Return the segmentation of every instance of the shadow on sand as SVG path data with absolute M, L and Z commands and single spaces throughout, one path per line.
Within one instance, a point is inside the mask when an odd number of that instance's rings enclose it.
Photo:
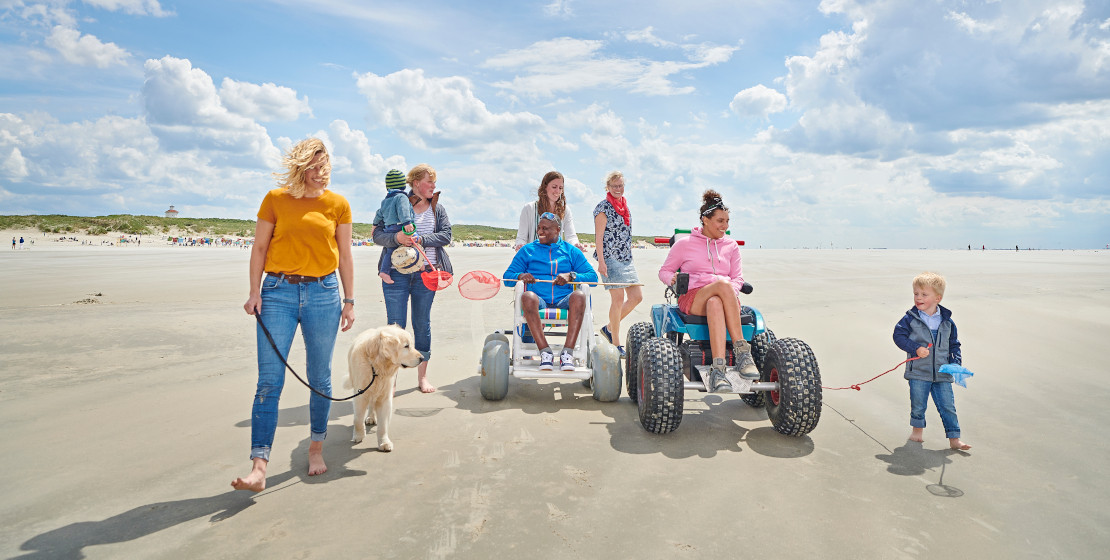
M 500 401 L 487 401 L 481 396 L 479 376 L 472 376 L 456 383 L 438 388 L 443 394 L 457 403 L 457 407 L 478 415 L 518 409 L 526 414 L 553 414 L 566 409 L 597 411 L 610 418 L 611 422 L 601 422 L 610 433 L 610 445 L 617 451 L 633 454 L 660 453 L 669 458 L 712 457 L 719 452 L 741 452 L 743 442 L 748 449 L 762 455 L 780 458 L 794 458 L 809 455 L 814 449 L 813 440 L 807 436 L 796 438 L 781 435 L 768 426 L 766 412 L 749 406 L 736 397 L 689 392 L 680 428 L 673 433 L 662 435 L 647 432 L 641 427 L 636 406 L 625 396 L 614 402 L 603 403 L 593 399 L 592 392 L 577 380 L 561 381 L 511 378 L 507 397 Z M 760 423 L 760 427 L 746 428 L 737 423 Z
M 23 543 L 19 549 L 29 552 L 16 558 L 25 559 L 80 559 L 85 557 L 84 549 L 91 546 L 132 541 L 207 516 L 210 522 L 224 521 L 241 512 L 269 494 L 290 487 L 286 482 L 313 484 L 319 484 L 347 477 L 367 475 L 366 471 L 348 469 L 346 465 L 363 454 L 377 449 L 363 449 L 340 445 L 326 447 L 325 456 L 329 470 L 320 476 L 307 476 L 308 462 L 307 458 L 310 441 L 307 437 L 291 453 L 291 468 L 287 472 L 267 476 L 267 489 L 257 494 L 234 490 L 208 497 L 177 500 L 143 505 L 99 521 L 76 522 L 38 535 Z M 334 424 L 328 426 L 331 433 L 349 435 L 350 426 Z M 243 476 L 249 471 L 249 462 L 243 461 Z
M 943 483 L 946 465 L 952 463 L 950 456 L 954 454 L 963 455 L 960 451 L 951 449 L 943 450 L 929 450 L 924 448 L 922 443 L 907 440 L 903 446 L 896 448 L 889 454 L 877 454 L 876 458 L 888 463 L 887 471 L 893 474 L 905 476 L 921 476 L 928 470 L 941 468 L 940 477 L 937 483 L 927 485 L 927 490 L 934 495 L 941 497 L 960 497 L 965 494 L 962 490 Z
M 230 491 L 214 496 L 162 502 L 140 506 L 103 520 L 73 523 L 36 536 L 23 543 L 20 548 L 28 553 L 18 557 L 22 559 L 79 559 L 85 557 L 83 549 L 90 546 L 131 541 L 208 515 L 210 523 L 228 519 L 254 504 L 254 496 L 244 492 Z

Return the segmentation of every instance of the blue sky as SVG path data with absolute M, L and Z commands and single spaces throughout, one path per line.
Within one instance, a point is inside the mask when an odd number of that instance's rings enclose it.
M 159 214 L 173 203 L 183 216 L 253 218 L 283 149 L 306 136 L 321 136 L 333 151 L 333 189 L 349 198 L 357 221 L 369 222 L 383 195 L 385 172 L 427 161 L 437 169 L 442 197 L 453 222 L 513 227 L 546 170 L 563 171 L 578 230 L 591 230 L 592 207 L 604 196 L 603 177 L 612 169 L 624 171 L 636 235 L 652 235 L 695 224 L 701 190 L 717 188 L 731 208 L 733 235 L 762 247 L 987 247 L 1103 248 L 1110 239 L 1110 4 L 1101 1 L 995 0 L 781 1 L 777 0 L 404 2 L 293 0 L 0 0 L 0 214 Z

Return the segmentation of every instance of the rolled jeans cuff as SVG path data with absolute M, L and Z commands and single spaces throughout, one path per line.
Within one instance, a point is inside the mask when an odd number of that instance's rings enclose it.
M 251 449 L 250 457 L 252 460 L 256 458 L 260 458 L 268 462 L 271 448 L 267 447 L 257 447 Z
M 428 362 L 430 359 L 431 353 L 430 355 L 430 350 L 428 351 L 422 351 L 418 350 L 418 352 L 422 355 L 424 362 Z
M 315 432 L 311 432 L 310 440 L 314 442 L 323 441 L 327 438 L 327 431 L 319 433 Z

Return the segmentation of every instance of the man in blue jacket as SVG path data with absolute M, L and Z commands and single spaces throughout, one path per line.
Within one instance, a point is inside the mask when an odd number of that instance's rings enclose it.
M 568 283 L 576 282 L 597 282 L 598 276 L 580 249 L 558 238 L 562 223 L 554 213 L 546 212 L 539 217 L 536 240 L 522 247 L 515 255 L 503 278 L 522 281 L 528 286 L 521 299 L 524 318 L 540 352 L 540 370 L 553 370 L 554 355 L 543 333 L 539 310 L 543 308 L 568 309 L 568 326 L 566 338 L 560 358 L 560 370 L 573 371 L 575 367 L 572 351 L 576 344 L 586 307 L 586 296 Z M 516 281 L 506 280 L 506 286 L 515 287 Z

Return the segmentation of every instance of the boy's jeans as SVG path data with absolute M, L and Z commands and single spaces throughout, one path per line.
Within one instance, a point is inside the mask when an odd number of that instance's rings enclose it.
M 408 308 L 410 297 L 415 349 L 421 353 L 425 361 L 430 360 L 430 311 L 436 292 L 427 288 L 423 282 L 420 273 L 405 274 L 390 268 L 389 273 L 394 282 L 393 284 L 381 283 L 387 312 L 387 323 L 396 324 L 403 328 L 407 326 Z
M 953 384 L 949 382 L 934 382 L 909 379 L 911 406 L 911 413 L 910 426 L 916 428 L 922 428 L 926 427 L 925 414 L 929 396 L 932 395 L 934 403 L 940 415 L 947 438 L 959 438 L 961 434 L 954 403 Z
M 396 247 L 383 247 L 384 251 L 384 256 L 381 260 L 379 272 L 389 274 L 393 268 L 391 257 Z M 384 225 L 382 232 L 389 234 L 395 234 L 403 229 L 400 224 Z
M 315 282 L 291 284 L 285 280 L 267 275 L 263 277 L 261 317 L 282 354 L 287 357 L 298 325 L 300 325 L 306 352 L 306 374 L 308 382 L 317 390 L 327 395 L 331 394 L 331 364 L 341 313 L 339 283 L 336 274 L 332 273 Z M 285 367 L 269 343 L 261 328 L 257 326 L 258 383 L 252 410 L 251 459 L 258 457 L 268 460 L 278 421 L 278 403 L 285 379 Z M 330 400 L 311 393 L 309 406 L 311 441 L 325 440 L 330 410 Z

